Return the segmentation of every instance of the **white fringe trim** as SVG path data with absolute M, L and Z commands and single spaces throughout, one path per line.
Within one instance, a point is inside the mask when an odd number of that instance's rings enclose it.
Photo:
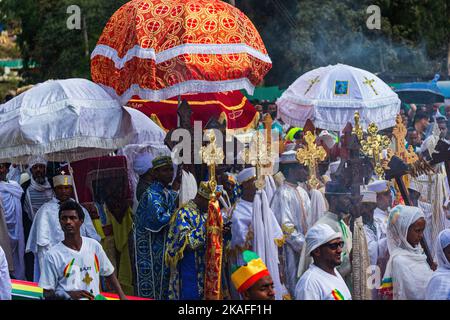
M 27 164 L 31 156 L 40 155 L 49 161 L 55 161 L 60 162 L 69 161 L 71 162 L 86 159 L 86 158 L 103 156 L 108 154 L 115 150 L 125 146 L 134 138 L 135 131 L 122 138 L 117 138 L 79 137 L 74 137 L 67 139 L 56 140 L 45 144 L 31 145 L 23 145 L 4 148 L 0 149 L 0 161 L 11 161 L 18 164 Z
M 158 90 L 144 89 L 137 84 L 132 84 L 126 92 L 120 96 L 116 92 L 113 88 L 100 83 L 98 84 L 113 97 L 120 101 L 124 105 L 130 100 L 132 96 L 137 95 L 144 100 L 159 101 L 188 93 L 197 93 L 224 92 L 245 89 L 249 95 L 253 95 L 254 89 L 254 85 L 246 78 L 239 78 L 241 79 L 219 81 L 191 80 L 182 82 L 170 87 Z
M 271 64 L 272 62 L 269 56 L 245 44 L 183 44 L 158 53 L 152 48 L 145 49 L 138 45 L 136 45 L 132 48 L 121 58 L 120 58 L 116 49 L 106 45 L 97 45 L 91 55 L 91 61 L 95 56 L 100 55 L 109 58 L 114 62 L 117 69 L 122 69 L 126 63 L 134 58 L 148 59 L 153 60 L 158 64 L 184 54 L 235 54 L 246 53 L 260 60 Z

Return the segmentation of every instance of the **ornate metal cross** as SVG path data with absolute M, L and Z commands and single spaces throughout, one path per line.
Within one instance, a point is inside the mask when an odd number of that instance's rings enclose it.
M 258 190 L 263 189 L 265 185 L 265 181 L 262 172 L 262 168 L 271 164 L 272 157 L 271 156 L 271 150 L 266 147 L 266 142 L 264 137 L 264 133 L 258 130 L 253 136 L 251 141 L 249 147 L 245 149 L 243 154 L 245 163 L 250 164 L 256 167 L 256 172 L 257 178 L 255 184 Z
M 316 78 L 312 79 L 309 80 L 309 86 L 305 92 L 304 94 L 306 95 L 310 90 L 314 84 L 320 82 L 319 77 L 320 76 L 316 76 Z
M 216 141 L 216 137 L 213 129 L 208 131 L 207 136 L 209 139 L 209 145 L 201 147 L 200 154 L 202 160 L 208 167 L 209 175 L 209 179 L 208 183 L 211 191 L 212 192 L 211 197 L 215 196 L 215 192 L 217 185 L 215 169 L 217 165 L 222 163 L 224 159 L 224 154 L 223 149 L 217 146 Z
M 373 85 L 373 83 L 376 81 L 373 79 L 369 79 L 366 77 L 364 77 L 365 81 L 363 83 L 367 85 L 369 85 L 376 95 L 378 95 L 377 91 L 376 90 Z
M 319 161 L 324 161 L 327 155 L 325 149 L 321 146 L 317 146 L 315 142 L 316 138 L 314 134 L 310 131 L 308 131 L 305 136 L 306 146 L 297 150 L 296 157 L 299 163 L 303 164 L 309 168 L 309 173 L 310 177 L 308 181 L 309 186 L 315 189 L 319 186 L 320 182 L 316 176 L 316 170 Z
M 381 163 L 381 159 L 380 155 L 383 149 L 385 149 L 390 145 L 391 141 L 387 136 L 378 134 L 378 129 L 377 124 L 371 123 L 367 130 L 369 135 L 366 139 L 361 141 L 362 151 L 365 155 L 374 159 L 374 170 L 377 175 L 381 180 L 384 175 L 384 170 Z

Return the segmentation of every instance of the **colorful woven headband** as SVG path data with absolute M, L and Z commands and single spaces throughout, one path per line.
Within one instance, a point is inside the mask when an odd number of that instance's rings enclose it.
M 162 156 L 155 158 L 152 162 L 152 168 L 155 169 L 159 168 L 160 167 L 168 165 L 172 166 L 172 160 L 170 156 Z
M 260 257 L 255 253 L 251 251 L 247 250 L 242 253 L 244 261 L 248 264 L 240 267 L 233 267 L 234 270 L 231 276 L 231 279 L 235 287 L 239 293 L 243 293 L 255 284 L 259 280 L 265 276 L 271 275 L 270 274 L 266 266 Z

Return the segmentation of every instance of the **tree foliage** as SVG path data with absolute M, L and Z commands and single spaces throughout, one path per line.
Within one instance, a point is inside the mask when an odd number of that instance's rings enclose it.
M 381 75 L 389 74 L 393 80 L 402 80 L 402 76 L 415 74 L 427 78 L 438 72 L 447 77 L 447 58 L 450 40 L 450 5 L 447 0 L 320 0 L 237 0 L 236 5 L 251 19 L 262 36 L 273 62 L 273 69 L 266 77 L 265 84 L 286 87 L 302 74 L 314 68 L 330 64 L 343 63 L 362 68 Z M 92 51 L 108 19 L 127 0 L 77 0 L 86 23 L 81 30 L 69 30 L 66 26 L 66 22 L 70 15 L 66 11 L 68 6 L 74 4 L 74 0 L 0 0 L 0 13 L 4 20 L 20 22 L 22 30 L 18 40 L 22 56 L 25 61 L 36 61 L 40 67 L 36 70 L 24 74 L 29 81 L 35 82 L 53 78 L 83 77 L 90 78 L 89 56 L 86 51 L 85 31 L 88 39 L 88 53 Z M 373 3 L 381 7 L 382 19 L 381 30 L 369 30 L 365 24 L 369 16 L 366 12 L 367 7 Z

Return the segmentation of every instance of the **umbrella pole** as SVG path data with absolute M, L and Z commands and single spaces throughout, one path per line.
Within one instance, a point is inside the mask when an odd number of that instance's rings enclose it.
M 72 179 L 74 194 L 76 202 L 80 202 L 79 201 L 77 193 L 77 190 L 74 177 L 73 174 L 73 169 L 70 164 L 70 162 L 68 162 L 68 167 L 70 175 L 72 178 Z

